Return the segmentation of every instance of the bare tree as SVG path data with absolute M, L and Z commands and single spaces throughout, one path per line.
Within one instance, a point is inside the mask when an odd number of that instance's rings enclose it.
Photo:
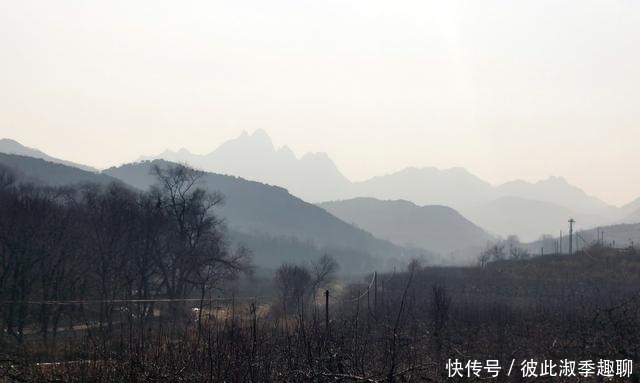
M 312 266 L 311 270 L 313 274 L 313 285 L 314 293 L 316 289 L 325 287 L 330 284 L 333 280 L 339 268 L 339 264 L 335 260 L 334 258 L 327 254 L 325 254 L 316 261 L 311 262 Z
M 407 266 L 407 271 L 411 274 L 422 269 L 422 265 L 419 259 L 417 258 L 412 258 Z
M 276 272 L 275 279 L 277 288 L 279 291 L 284 314 L 287 315 L 287 309 L 291 303 L 295 305 L 299 308 L 302 303 L 305 294 L 311 286 L 312 282 L 312 276 L 307 267 L 290 264 L 283 264 Z
M 504 242 L 507 248 L 507 254 L 512 257 L 512 254 L 515 248 L 517 248 L 521 246 L 521 242 L 519 237 L 517 235 L 513 234 L 508 236 L 507 237 Z
M 504 260 L 506 256 L 504 246 L 501 242 L 496 242 L 490 246 L 488 250 L 491 255 L 491 260 L 496 261 Z
M 223 221 L 213 213 L 214 209 L 223 203 L 223 196 L 218 193 L 205 191 L 201 186 L 204 173 L 181 165 L 162 168 L 154 165 L 152 171 L 159 181 L 154 192 L 158 206 L 162 207 L 168 216 L 171 238 L 166 253 L 156 261 L 163 278 L 163 283 L 170 298 L 177 298 L 187 296 L 193 288 L 199 286 L 203 289 L 244 269 L 248 263 L 248 252 L 244 251 L 230 252 L 224 237 Z
M 514 247 L 510 252 L 511 259 L 512 258 L 517 260 L 521 260 L 530 258 L 530 254 L 528 250 L 520 247 Z

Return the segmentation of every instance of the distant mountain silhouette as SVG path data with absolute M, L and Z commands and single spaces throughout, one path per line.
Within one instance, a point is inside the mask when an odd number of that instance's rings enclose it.
M 51 162 L 73 167 L 92 172 L 98 172 L 98 170 L 91 167 L 60 159 L 52 157 L 37 149 L 26 147 L 14 140 L 6 138 L 0 139 L 0 153 L 12 154 L 36 158 L 42 159 Z
M 579 213 L 562 206 L 547 202 L 511 196 L 507 197 L 501 197 L 486 204 L 472 208 L 465 209 L 461 212 L 471 220 L 490 232 L 504 237 L 510 234 L 515 234 L 525 241 L 532 241 L 544 234 L 549 234 L 553 235 L 560 230 L 565 229 L 568 219 L 572 217 L 579 221 L 582 227 L 589 227 L 604 223 L 606 219 L 600 216 L 583 213 Z
M 636 199 L 625 205 L 621 208 L 625 213 L 629 213 L 638 209 L 640 209 L 640 197 Z
M 188 164 L 207 171 L 238 176 L 287 188 L 293 194 L 310 202 L 318 202 L 359 197 L 372 197 L 380 199 L 404 199 L 420 205 L 444 205 L 459 209 L 483 205 L 498 198 L 509 196 L 552 203 L 572 210 L 591 213 L 606 208 L 607 204 L 570 184 L 560 177 L 553 177 L 534 183 L 518 180 L 495 187 L 462 168 L 440 169 L 432 167 L 410 167 L 390 174 L 378 176 L 359 182 L 351 182 L 341 174 L 333 162 L 325 153 L 307 154 L 298 159 L 287 146 L 276 149 L 265 130 L 257 130 L 251 135 L 244 132 L 238 137 L 224 143 L 207 155 L 194 154 L 185 149 L 174 152 L 168 150 L 156 156 L 141 157 L 145 160 L 161 159 Z
M 256 130 L 251 136 L 245 132 L 235 139 L 226 142 L 210 153 L 203 155 L 194 154 L 185 149 L 174 152 L 168 150 L 157 156 L 140 157 L 142 160 L 163 159 L 174 162 L 185 163 L 206 171 L 237 176 L 252 180 L 280 186 L 287 188 L 291 193 L 308 201 L 319 201 L 341 197 L 346 192 L 349 182 L 338 170 L 330 158 L 324 153 L 307 154 L 298 159 L 288 147 L 275 148 L 269 136 L 262 130 Z
M 491 199 L 493 195 L 493 189 L 491 185 L 468 172 L 463 168 L 439 169 L 432 167 L 417 168 L 411 167 L 392 174 L 375 177 L 365 181 L 353 183 L 350 193 L 351 197 L 372 197 L 385 200 L 392 199 L 400 199 L 407 200 L 419 205 L 442 205 L 459 208 L 477 205 Z
M 412 249 L 401 247 L 380 239 L 335 217 L 319 207 L 308 203 L 288 193 L 285 189 L 237 177 L 210 173 L 206 173 L 202 180 L 202 187 L 208 190 L 221 192 L 225 197 L 225 203 L 219 210 L 220 215 L 225 217 L 230 228 L 236 232 L 263 237 L 294 237 L 301 242 L 307 242 L 320 249 L 332 249 L 350 253 L 370 254 L 373 258 L 360 257 L 362 262 L 376 263 L 380 267 L 412 256 L 429 255 L 429 251 L 420 249 Z M 151 165 L 167 166 L 171 165 L 162 159 L 151 162 L 147 161 L 108 169 L 104 173 L 144 190 L 157 182 L 151 174 Z M 373 265 L 360 264 L 363 270 Z M 350 260 L 338 260 L 341 264 Z
M 632 211 L 628 213 L 622 218 L 617 221 L 619 223 L 627 223 L 631 224 L 636 223 L 640 223 L 640 208 L 636 208 L 638 209 Z
M 337 217 L 347 222 L 352 223 L 380 238 L 387 239 L 399 245 L 427 248 L 443 255 L 443 260 L 448 260 L 450 253 L 459 262 L 474 259 L 488 241 L 495 239 L 482 229 L 468 220 L 452 208 L 437 205 L 427 206 L 418 206 L 410 202 L 402 200 L 384 201 L 372 198 L 358 198 L 348 200 L 325 202 L 318 205 Z
M 352 183 L 342 175 L 330 158 L 325 153 L 307 154 L 298 160 L 288 147 L 275 148 L 265 130 L 257 130 L 251 135 L 244 132 L 238 137 L 224 143 L 207 155 L 196 155 L 183 148 L 176 152 L 168 150 L 156 156 L 141 157 L 145 160 L 162 158 L 170 161 L 186 163 L 204 170 L 240 176 L 245 178 L 282 186 L 308 201 L 333 200 L 331 193 L 341 197 L 368 196 L 384 199 L 406 199 L 418 204 L 440 204 L 460 208 L 478 205 L 499 197 L 512 196 L 549 202 L 577 210 L 592 211 L 606 207 L 606 203 L 588 195 L 578 188 L 569 184 L 562 177 L 553 177 L 534 183 L 518 180 L 495 187 L 470 173 L 463 168 L 439 169 L 432 167 L 410 167 L 394 173 Z M 319 178 L 324 182 L 315 182 Z
M 618 216 L 615 222 L 621 224 L 626 223 L 631 224 L 636 223 L 640 223 L 640 198 L 638 198 L 623 206 L 619 209 Z
M 405 199 L 420 205 L 442 204 L 456 209 L 473 222 L 495 235 L 504 236 L 514 233 L 526 240 L 532 240 L 546 233 L 553 233 L 565 227 L 565 222 L 571 217 L 578 219 L 585 225 L 600 225 L 611 224 L 621 217 L 622 213 L 619 208 L 613 207 L 570 184 L 562 177 L 553 177 L 534 183 L 519 180 L 506 183 L 495 187 L 460 168 L 440 170 L 433 168 L 409 168 L 393 174 L 353 184 L 352 196 L 367 196 L 382 199 Z
M 27 156 L 0 153 L 0 164 L 12 170 L 22 181 L 51 186 L 62 186 L 88 182 L 91 182 L 103 185 L 119 181 L 107 175 L 83 170 L 78 168 Z
M 225 143 L 209 154 L 197 155 L 183 149 L 176 152 L 168 151 L 154 157 L 187 164 L 203 170 L 232 175 L 286 188 L 292 194 L 310 202 L 370 197 L 386 200 L 403 199 L 419 205 L 444 205 L 456 209 L 475 223 L 497 235 L 518 234 L 524 239 L 536 237 L 544 233 L 554 233 L 564 227 L 569 215 L 580 218 L 582 223 L 595 226 L 621 222 L 634 222 L 639 219 L 640 199 L 621 208 L 610 206 L 598 199 L 593 197 L 559 177 L 553 177 L 534 183 L 518 180 L 495 186 L 491 185 L 462 168 L 440 169 L 430 167 L 418 168 L 412 167 L 393 173 L 358 182 L 351 182 L 341 174 L 329 157 L 325 153 L 307 154 L 298 159 L 288 147 L 275 148 L 266 132 L 259 130 L 250 135 L 245 132 L 238 137 Z M 2 140 L 5 150 L 21 150 L 30 156 L 42 157 L 47 155 L 37 150 L 26 148 L 12 140 Z M 65 163 L 62 159 L 53 161 Z
M 318 202 L 365 197 L 371 197 L 383 200 L 406 200 L 419 205 L 442 205 L 451 207 L 461 212 L 477 224 L 499 235 L 517 234 L 525 238 L 536 237 L 544 233 L 552 233 L 561 228 L 556 221 L 566 222 L 568 215 L 586 217 L 585 221 L 595 224 L 608 224 L 624 218 L 633 211 L 626 214 L 619 209 L 587 194 L 560 177 L 553 177 L 534 183 L 518 180 L 494 186 L 461 168 L 439 169 L 432 167 L 411 167 L 392 173 L 353 183 L 343 176 L 326 154 L 306 155 L 299 159 L 286 147 L 275 149 L 268 135 L 262 130 L 258 130 L 251 135 L 244 133 L 239 137 L 223 144 L 208 155 L 195 155 L 183 149 L 177 152 L 168 151 L 153 157 L 191 164 L 205 170 L 234 175 L 287 188 L 291 193 L 309 202 Z
M 496 190 L 497 194 L 502 197 L 507 196 L 519 197 L 525 199 L 546 202 L 562 206 L 574 211 L 588 213 L 600 212 L 609 206 L 604 202 L 594 197 L 588 195 L 582 190 L 570 184 L 562 177 L 550 177 L 544 180 L 533 183 L 519 180 L 508 182 L 497 187 Z

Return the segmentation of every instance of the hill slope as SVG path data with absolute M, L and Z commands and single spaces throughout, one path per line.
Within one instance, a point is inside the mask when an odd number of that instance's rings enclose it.
M 96 173 L 65 165 L 27 156 L 0 153 L 0 164 L 10 169 L 15 172 L 17 176 L 25 181 L 52 186 L 61 186 L 87 182 L 91 182 L 105 185 L 112 182 L 118 182 L 116 179 L 104 174 Z
M 320 208 L 291 195 L 284 189 L 236 177 L 207 173 L 202 177 L 202 185 L 205 189 L 218 191 L 225 195 L 225 204 L 218 211 L 226 219 L 230 228 L 236 232 L 275 237 L 294 237 L 303 242 L 310 242 L 316 247 L 336 250 L 357 252 L 371 254 L 379 266 L 413 256 L 430 254 L 427 250 L 403 248 L 380 239 L 337 218 Z M 155 180 L 150 171 L 152 165 L 169 166 L 166 161 L 157 160 L 125 165 L 117 168 L 106 169 L 105 173 L 143 190 L 154 184 Z
M 454 253 L 458 261 L 476 255 L 479 249 L 486 245 L 492 238 L 488 233 L 468 220 L 453 209 L 443 206 L 418 206 L 405 200 L 384 201 L 372 198 L 357 198 L 349 200 L 326 202 L 318 205 L 337 217 L 361 227 L 379 238 L 387 239 L 399 245 L 426 248 L 441 254 L 447 254 Z
M 87 166 L 64 160 L 52 157 L 37 149 L 26 147 L 16 141 L 11 139 L 4 138 L 0 140 L 0 153 L 19 155 L 24 156 L 42 159 L 50 162 L 57 163 L 91 172 L 98 172 L 97 169 Z
M 410 256 L 428 256 L 427 250 L 402 248 L 386 241 L 375 238 L 371 234 L 346 223 L 317 207 L 292 196 L 284 189 L 229 176 L 206 174 L 201 185 L 208 189 L 222 192 L 225 196 L 225 204 L 217 213 L 226 218 L 231 239 L 249 245 L 254 253 L 255 265 L 265 268 L 275 268 L 282 262 L 307 262 L 327 252 L 336 257 L 345 273 L 369 271 L 404 264 Z M 0 165 L 9 168 L 22 180 L 50 186 L 62 186 L 90 182 L 104 185 L 114 182 L 122 182 L 141 190 L 145 190 L 156 181 L 150 172 L 151 163 L 132 164 L 110 169 L 101 174 L 91 172 L 35 158 L 0 153 Z M 166 162 L 156 161 L 160 165 L 167 165 Z

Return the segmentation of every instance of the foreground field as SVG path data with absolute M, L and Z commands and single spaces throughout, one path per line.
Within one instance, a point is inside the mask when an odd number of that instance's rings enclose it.
M 256 304 L 253 299 L 184 303 L 171 310 L 160 310 L 161 304 L 155 303 L 155 314 L 138 317 L 142 303 L 123 305 L 115 322 L 60 331 L 55 340 L 34 333 L 17 344 L 8 334 L 3 335 L 0 371 L 3 382 L 34 381 L 82 381 L 111 382 L 138 381 L 254 381 L 470 381 L 490 378 L 484 369 L 479 377 L 452 377 L 446 363 L 451 359 L 463 362 L 496 360 L 503 370 L 494 381 L 522 381 L 521 363 L 525 361 L 640 360 L 640 318 L 638 294 L 640 286 L 640 258 L 635 254 L 591 247 L 588 251 L 572 256 L 551 255 L 530 260 L 493 262 L 482 268 L 416 268 L 410 271 L 365 278 L 366 283 L 349 285 L 339 297 L 330 293 L 328 313 L 322 299 L 304 296 L 293 305 L 282 308 L 281 299 Z M 552 381 L 598 380 L 595 373 L 589 377 L 538 377 Z M 178 317 L 167 317 L 163 312 L 180 312 Z M 514 372 L 508 377 L 506 371 L 514 361 Z M 633 375 L 619 380 L 638 379 Z

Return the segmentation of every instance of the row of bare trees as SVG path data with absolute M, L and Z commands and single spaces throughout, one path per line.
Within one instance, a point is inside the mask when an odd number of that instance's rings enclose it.
M 310 267 L 304 265 L 288 264 L 284 264 L 276 270 L 275 277 L 275 286 L 278 292 L 278 298 L 282 306 L 282 312 L 285 316 L 291 310 L 299 311 L 304 308 L 305 302 L 316 302 L 318 289 L 326 288 L 333 282 L 339 267 L 334 258 L 329 255 L 325 254 L 315 261 L 312 261 Z
M 106 186 L 90 184 L 61 188 L 37 186 L 22 182 L 8 169 L 0 169 L 0 326 L 9 337 L 21 342 L 26 334 L 41 334 L 45 341 L 53 331 L 54 340 L 61 319 L 78 317 L 78 310 L 84 310 L 83 302 L 97 302 L 89 318 L 107 331 L 112 327 L 116 312 L 123 309 L 123 302 L 137 301 L 150 303 L 130 306 L 131 316 L 141 321 L 151 316 L 154 299 L 180 300 L 189 297 L 202 297 L 221 282 L 248 268 L 249 256 L 248 250 L 231 248 L 225 239 L 223 222 L 214 215 L 214 209 L 222 203 L 222 195 L 207 192 L 198 186 L 201 173 L 182 166 L 152 169 L 159 183 L 151 191 L 141 192 L 117 183 Z M 170 306 L 175 317 L 182 307 L 179 302 Z
M 480 267 L 485 267 L 489 262 L 500 261 L 507 259 L 522 260 L 530 258 L 531 256 L 528 250 L 522 244 L 518 236 L 514 235 L 510 235 L 504 240 L 490 241 L 478 257 L 478 263 Z

